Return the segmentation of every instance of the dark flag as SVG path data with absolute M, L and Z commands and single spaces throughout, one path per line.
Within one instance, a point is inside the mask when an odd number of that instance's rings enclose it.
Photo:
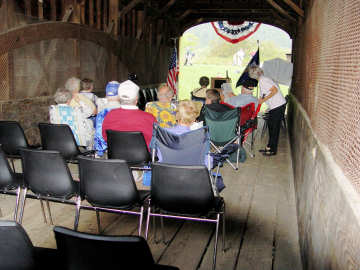
M 260 64 L 259 57 L 259 48 L 256 53 L 253 56 L 243 72 L 238 80 L 236 84 L 236 87 L 238 87 L 242 85 L 246 82 L 246 85 L 256 87 L 258 83 L 258 81 L 249 77 L 248 71 L 251 66 L 256 65 L 258 66 Z

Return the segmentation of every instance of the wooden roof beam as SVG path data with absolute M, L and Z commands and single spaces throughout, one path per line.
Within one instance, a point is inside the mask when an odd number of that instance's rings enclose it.
M 163 13 L 164 13 L 169 10 L 169 8 L 173 5 L 174 5 L 177 0 L 170 0 L 166 5 L 165 7 L 160 10 L 160 14 Z
M 280 6 L 272 0 L 266 0 L 269 4 L 281 14 L 285 16 L 287 18 L 294 22 L 297 22 L 297 20 L 293 17 Z
M 186 10 L 183 14 L 179 16 L 178 20 L 182 20 L 186 17 L 192 13 L 196 12 L 195 11 L 191 9 L 187 9 L 189 10 Z
M 120 12 L 119 13 L 118 18 L 120 19 L 129 12 L 138 4 L 141 2 L 143 2 L 143 0 L 132 0 L 129 4 L 122 8 Z
M 302 9 L 291 0 L 281 0 L 284 2 L 294 10 L 297 14 L 303 18 L 304 16 L 304 10 Z

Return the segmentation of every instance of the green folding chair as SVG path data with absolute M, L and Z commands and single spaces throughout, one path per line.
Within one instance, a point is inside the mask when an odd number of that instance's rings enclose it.
M 228 111 L 222 112 L 217 112 L 210 109 L 205 106 L 204 114 L 205 118 L 205 123 L 209 128 L 210 138 L 210 142 L 213 149 L 219 154 L 223 148 L 230 144 L 235 143 L 240 145 L 241 139 L 240 133 L 238 128 L 240 112 L 237 108 Z M 236 167 L 231 163 L 229 159 L 225 159 L 234 170 L 238 170 L 239 164 L 239 160 L 240 148 L 238 148 L 237 152 Z

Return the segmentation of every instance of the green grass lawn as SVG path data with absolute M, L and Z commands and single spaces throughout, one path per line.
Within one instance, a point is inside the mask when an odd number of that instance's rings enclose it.
M 214 77 L 226 77 L 226 71 L 228 71 L 228 75 L 232 81 L 232 87 L 236 94 L 240 92 L 240 87 L 235 88 L 236 83 L 242 72 L 245 67 L 241 67 L 230 65 L 210 65 L 196 64 L 191 66 L 180 66 L 179 77 L 179 100 L 190 99 L 190 92 L 195 89 L 199 87 L 199 79 L 201 76 Z M 280 89 L 285 97 L 288 93 L 289 89 L 287 85 L 280 85 Z M 262 111 L 266 109 L 266 105 L 262 107 Z M 253 94 L 256 96 L 256 89 Z

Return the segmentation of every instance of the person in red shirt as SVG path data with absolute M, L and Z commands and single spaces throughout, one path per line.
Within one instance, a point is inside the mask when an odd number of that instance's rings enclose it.
M 118 92 L 119 97 L 121 106 L 120 108 L 111 110 L 106 116 L 103 122 L 102 131 L 103 138 L 107 141 L 106 130 L 129 131 L 139 131 L 143 133 L 148 148 L 152 137 L 153 123 L 157 121 L 152 114 L 139 110 L 136 105 L 138 100 L 139 86 L 129 80 L 127 80 L 119 85 Z

